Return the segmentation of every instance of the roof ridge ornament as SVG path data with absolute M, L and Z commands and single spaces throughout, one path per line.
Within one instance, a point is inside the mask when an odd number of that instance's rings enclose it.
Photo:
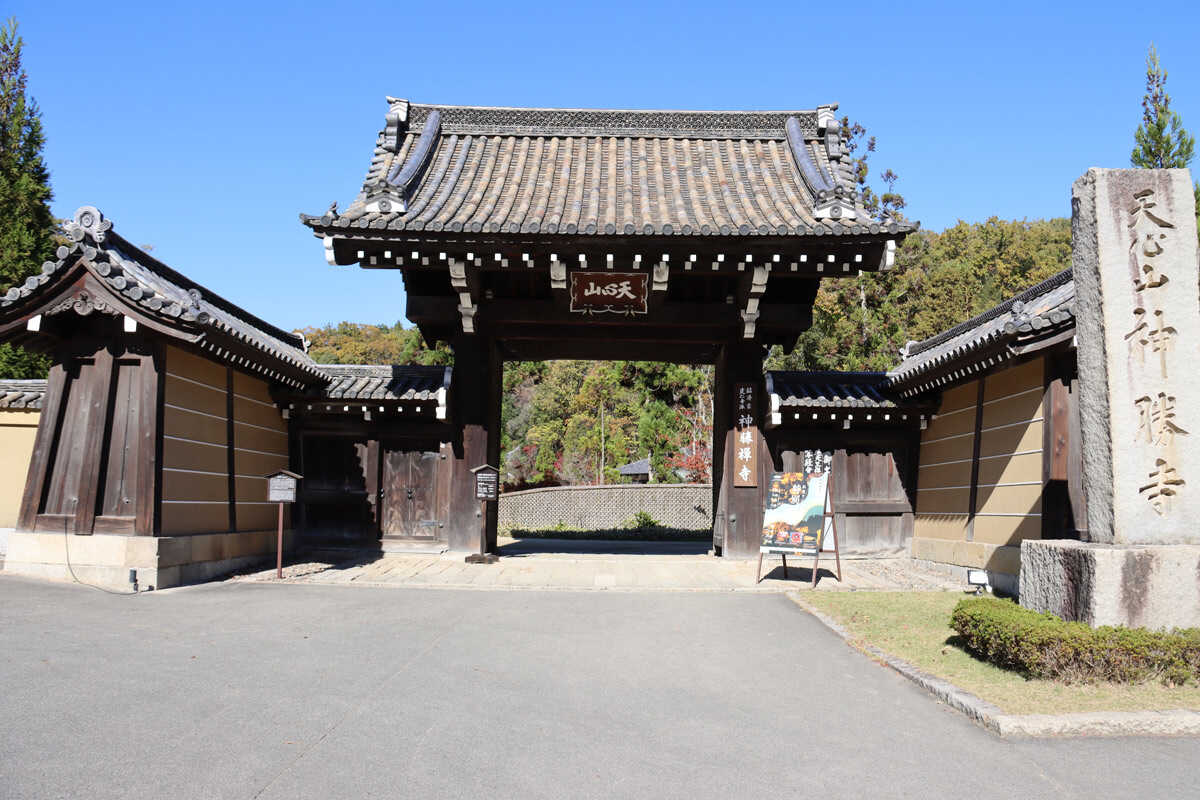
M 65 231 L 72 241 L 82 242 L 85 236 L 89 236 L 94 242 L 101 243 L 105 240 L 107 232 L 111 230 L 113 226 L 111 220 L 106 219 L 95 206 L 87 205 L 77 209 L 72 220 L 64 224 Z
M 399 152 L 400 142 L 400 136 L 403 130 L 407 128 L 409 104 L 407 100 L 388 96 L 385 98 L 389 104 L 389 110 L 385 118 L 385 126 L 383 146 L 385 150 L 394 153 Z
M 815 161 L 807 146 L 799 119 L 793 116 L 788 118 L 785 128 L 790 149 L 804 181 L 814 198 L 813 215 L 818 219 L 853 220 L 858 216 L 852 197 L 853 191 L 837 184 L 824 167 Z M 832 130 L 835 136 L 840 136 L 839 131 L 840 126 L 835 119 L 828 119 L 826 125 L 826 140 Z
M 407 211 L 407 202 L 432 156 L 441 133 L 441 117 L 439 111 L 435 110 L 429 114 L 419 137 L 405 161 L 394 166 L 375 195 L 367 203 L 364 210 L 368 213 L 403 213 Z

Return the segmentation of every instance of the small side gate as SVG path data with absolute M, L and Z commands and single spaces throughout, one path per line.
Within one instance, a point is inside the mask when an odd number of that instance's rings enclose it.
M 382 476 L 380 495 L 382 513 L 381 532 L 385 538 L 432 539 L 439 538 L 438 468 L 441 461 L 439 452 L 387 450 L 383 453 Z

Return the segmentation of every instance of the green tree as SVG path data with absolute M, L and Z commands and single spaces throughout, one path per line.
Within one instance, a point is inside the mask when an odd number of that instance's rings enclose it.
M 1143 118 L 1134 135 L 1136 144 L 1131 153 L 1131 166 L 1150 169 L 1187 168 L 1195 157 L 1195 139 L 1183 126 L 1181 116 L 1170 108 L 1171 99 L 1166 90 L 1167 72 L 1161 67 L 1155 47 L 1151 44 L 1146 61 L 1146 89 L 1142 100 Z M 1197 210 L 1198 237 L 1200 235 L 1200 182 L 1196 182 L 1194 188 Z
M 1183 127 L 1180 115 L 1170 109 L 1170 97 L 1166 90 L 1167 72 L 1161 68 L 1155 46 L 1151 44 L 1146 61 L 1146 90 L 1142 101 L 1143 119 L 1135 132 L 1135 146 L 1131 154 L 1131 164 L 1136 167 L 1152 169 L 1186 168 L 1194 158 L 1195 138 Z
M 392 325 L 374 325 L 343 322 L 336 325 L 303 328 L 300 332 L 310 341 L 309 354 L 317 363 L 431 365 L 453 364 L 453 353 L 445 343 L 437 342 L 430 348 L 416 328 L 404 328 L 400 321 Z
M 42 156 L 44 138 L 39 107 L 26 91 L 27 77 L 21 62 L 23 45 L 15 18 L 10 18 L 0 29 L 0 284 L 5 287 L 18 284 L 39 271 L 42 263 L 50 258 L 56 247 L 56 223 L 49 206 L 52 195 L 49 183 L 49 173 Z M 0 378 L 43 377 L 49 364 L 46 358 L 6 345 L 0 345 Z
M 767 360 L 767 369 L 885 370 L 897 364 L 899 351 L 906 341 L 924 339 L 956 325 L 1070 266 L 1070 219 L 1004 220 L 994 217 L 979 223 L 960 222 L 940 233 L 921 231 L 909 235 L 898 250 L 895 270 L 887 273 L 866 273 L 853 277 L 826 280 L 814 303 L 814 325 L 802 335 L 796 349 L 789 355 L 774 347 Z

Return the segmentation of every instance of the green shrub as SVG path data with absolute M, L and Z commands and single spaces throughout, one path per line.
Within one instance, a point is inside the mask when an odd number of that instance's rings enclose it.
M 658 521 L 649 513 L 643 510 L 639 510 L 622 524 L 623 528 L 631 530 L 654 530 L 662 527 L 662 524 Z
M 558 528 L 536 530 L 513 528 L 508 535 L 515 539 L 565 539 L 579 541 L 639 541 L 662 542 L 712 542 L 712 529 L 680 529 L 659 526 L 655 528 L 647 529 L 625 528 L 574 530 Z
M 951 626 L 961 637 L 966 648 L 978 656 L 999 666 L 1021 672 L 1029 677 L 1053 679 L 1069 683 L 1104 681 L 1129 683 L 1159 680 L 1167 684 L 1182 685 L 1190 680 L 1200 682 L 1200 629 L 1192 628 L 1164 632 L 1135 628 L 1105 626 L 1094 629 L 1081 622 L 1067 622 L 1049 613 L 1038 613 L 1024 608 L 1011 601 L 992 598 L 970 598 L 960 601 L 951 616 Z

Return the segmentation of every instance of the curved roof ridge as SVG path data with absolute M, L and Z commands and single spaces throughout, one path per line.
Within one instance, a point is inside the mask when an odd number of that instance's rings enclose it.
M 902 353 L 902 358 L 910 358 L 928 350 L 978 326 L 1009 312 L 1016 302 L 1026 303 L 1072 280 L 1072 268 L 1068 268 L 1023 291 L 1007 300 L 952 328 L 921 341 L 909 343 Z
M 534 234 L 715 237 L 746 236 L 803 237 L 833 235 L 900 237 L 917 228 L 916 223 L 872 219 L 863 206 L 860 188 L 847 178 L 849 155 L 844 129 L 835 115 L 836 103 L 807 111 L 682 111 L 531 108 L 418 104 L 389 97 L 391 103 L 360 192 L 343 214 L 334 205 L 321 217 L 300 214 L 300 220 L 324 238 L 330 263 L 351 263 L 334 247 L 368 228 L 373 238 L 395 238 L 407 231 L 446 232 L 452 234 Z M 604 175 L 625 187 L 626 197 L 597 195 Z M 536 164 L 548 140 L 553 160 L 545 169 L 527 170 L 530 157 Z M 576 210 L 563 220 L 555 209 Z M 586 196 L 578 176 L 589 176 Z M 481 146 L 463 146 L 466 141 L 481 141 Z M 485 168 L 477 169 L 486 150 Z M 661 139 L 677 142 L 663 148 Z

